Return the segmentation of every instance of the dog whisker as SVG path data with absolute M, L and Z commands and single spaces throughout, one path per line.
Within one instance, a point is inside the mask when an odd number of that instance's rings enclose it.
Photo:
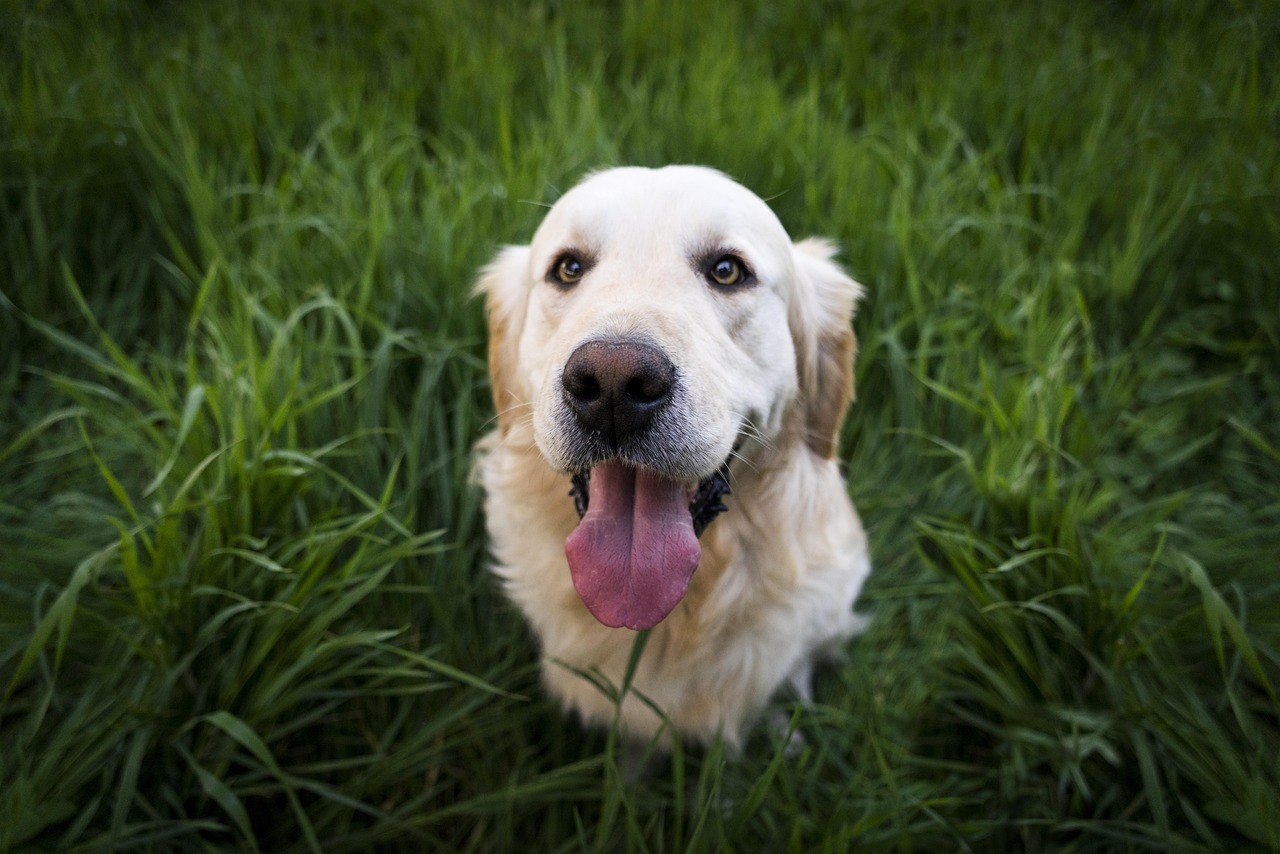
M 739 462 L 753 473 L 758 475 L 759 471 L 753 460 L 738 451 L 735 450 L 730 452 L 729 459 L 735 461 Z M 729 473 L 730 481 L 732 486 L 732 480 L 734 476 L 733 468 L 729 467 Z
M 481 426 L 485 428 L 491 428 L 497 423 L 513 418 L 519 418 L 522 425 L 528 425 L 532 423 L 533 413 L 533 407 L 531 403 L 523 402 L 517 402 L 496 413 L 485 421 Z

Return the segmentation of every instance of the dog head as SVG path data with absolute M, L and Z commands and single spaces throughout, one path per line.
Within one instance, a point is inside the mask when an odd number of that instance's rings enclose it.
M 846 408 L 851 400 L 854 339 L 849 320 L 861 288 L 831 261 L 832 246 L 820 240 L 793 243 L 769 206 L 745 188 L 711 169 L 676 165 L 662 169 L 622 168 L 596 173 L 564 195 L 550 210 L 528 247 L 507 247 L 485 271 L 477 288 L 487 296 L 491 380 L 503 440 L 530 439 L 552 468 L 590 482 L 584 517 L 565 544 L 574 584 L 588 609 L 605 625 L 647 628 L 662 620 L 683 596 L 700 555 L 690 504 L 699 489 L 737 457 L 752 459 L 797 444 L 823 457 L 832 457 Z

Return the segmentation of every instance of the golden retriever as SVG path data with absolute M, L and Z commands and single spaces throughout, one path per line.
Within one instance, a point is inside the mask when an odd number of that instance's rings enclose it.
M 739 747 L 745 726 L 785 682 L 807 701 L 814 659 L 833 652 L 863 626 L 851 607 L 870 569 L 866 539 L 833 453 L 853 393 L 853 308 L 862 288 L 831 261 L 833 246 L 817 238 L 794 243 L 764 201 L 722 174 L 703 167 L 671 166 L 660 169 L 618 168 L 595 173 L 563 196 L 548 212 L 529 246 L 506 247 L 484 271 L 476 288 L 487 300 L 490 369 L 498 426 L 478 444 L 477 468 L 498 575 L 539 638 L 545 685 L 588 724 L 614 721 L 620 708 L 585 672 L 622 687 L 637 630 L 653 629 L 618 718 L 632 740 L 670 737 L 656 706 L 681 736 Z

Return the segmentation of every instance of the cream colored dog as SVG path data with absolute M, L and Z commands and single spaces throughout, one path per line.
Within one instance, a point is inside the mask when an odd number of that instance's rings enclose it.
M 666 738 L 658 706 L 678 733 L 707 742 L 719 734 L 736 747 L 749 720 L 785 681 L 806 701 L 814 658 L 833 651 L 862 628 L 851 607 L 870 569 L 865 536 L 833 454 L 852 391 L 855 340 L 849 323 L 861 288 L 830 260 L 834 249 L 821 239 L 793 243 L 767 204 L 743 187 L 709 168 L 673 166 L 661 169 L 619 168 L 594 174 L 555 203 L 527 247 L 506 247 L 484 272 L 477 289 L 487 296 L 490 368 L 499 426 L 479 443 L 478 473 L 486 494 L 488 526 L 506 592 L 525 614 L 541 642 L 543 675 L 551 691 L 589 723 L 608 723 L 619 708 L 583 671 L 622 685 L 638 629 L 653 629 L 621 709 L 622 726 L 632 739 Z

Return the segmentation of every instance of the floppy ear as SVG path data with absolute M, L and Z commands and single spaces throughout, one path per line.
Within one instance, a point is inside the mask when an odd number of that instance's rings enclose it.
M 528 246 L 506 246 L 483 270 L 473 292 L 485 295 L 489 339 L 488 352 L 490 381 L 501 435 L 506 436 L 516 418 L 519 409 L 528 404 L 528 394 L 520 388 L 517 370 L 518 344 L 526 313 L 528 293 L 525 279 L 529 254 Z
M 799 382 L 799 404 L 802 414 L 804 440 L 813 452 L 824 458 L 834 457 L 845 413 L 854 396 L 853 364 L 856 353 L 856 339 L 851 326 L 855 303 L 863 295 L 862 287 L 831 260 L 837 248 L 830 241 L 810 237 L 793 245 L 797 276 L 796 289 L 789 311 L 789 323 L 796 351 Z

